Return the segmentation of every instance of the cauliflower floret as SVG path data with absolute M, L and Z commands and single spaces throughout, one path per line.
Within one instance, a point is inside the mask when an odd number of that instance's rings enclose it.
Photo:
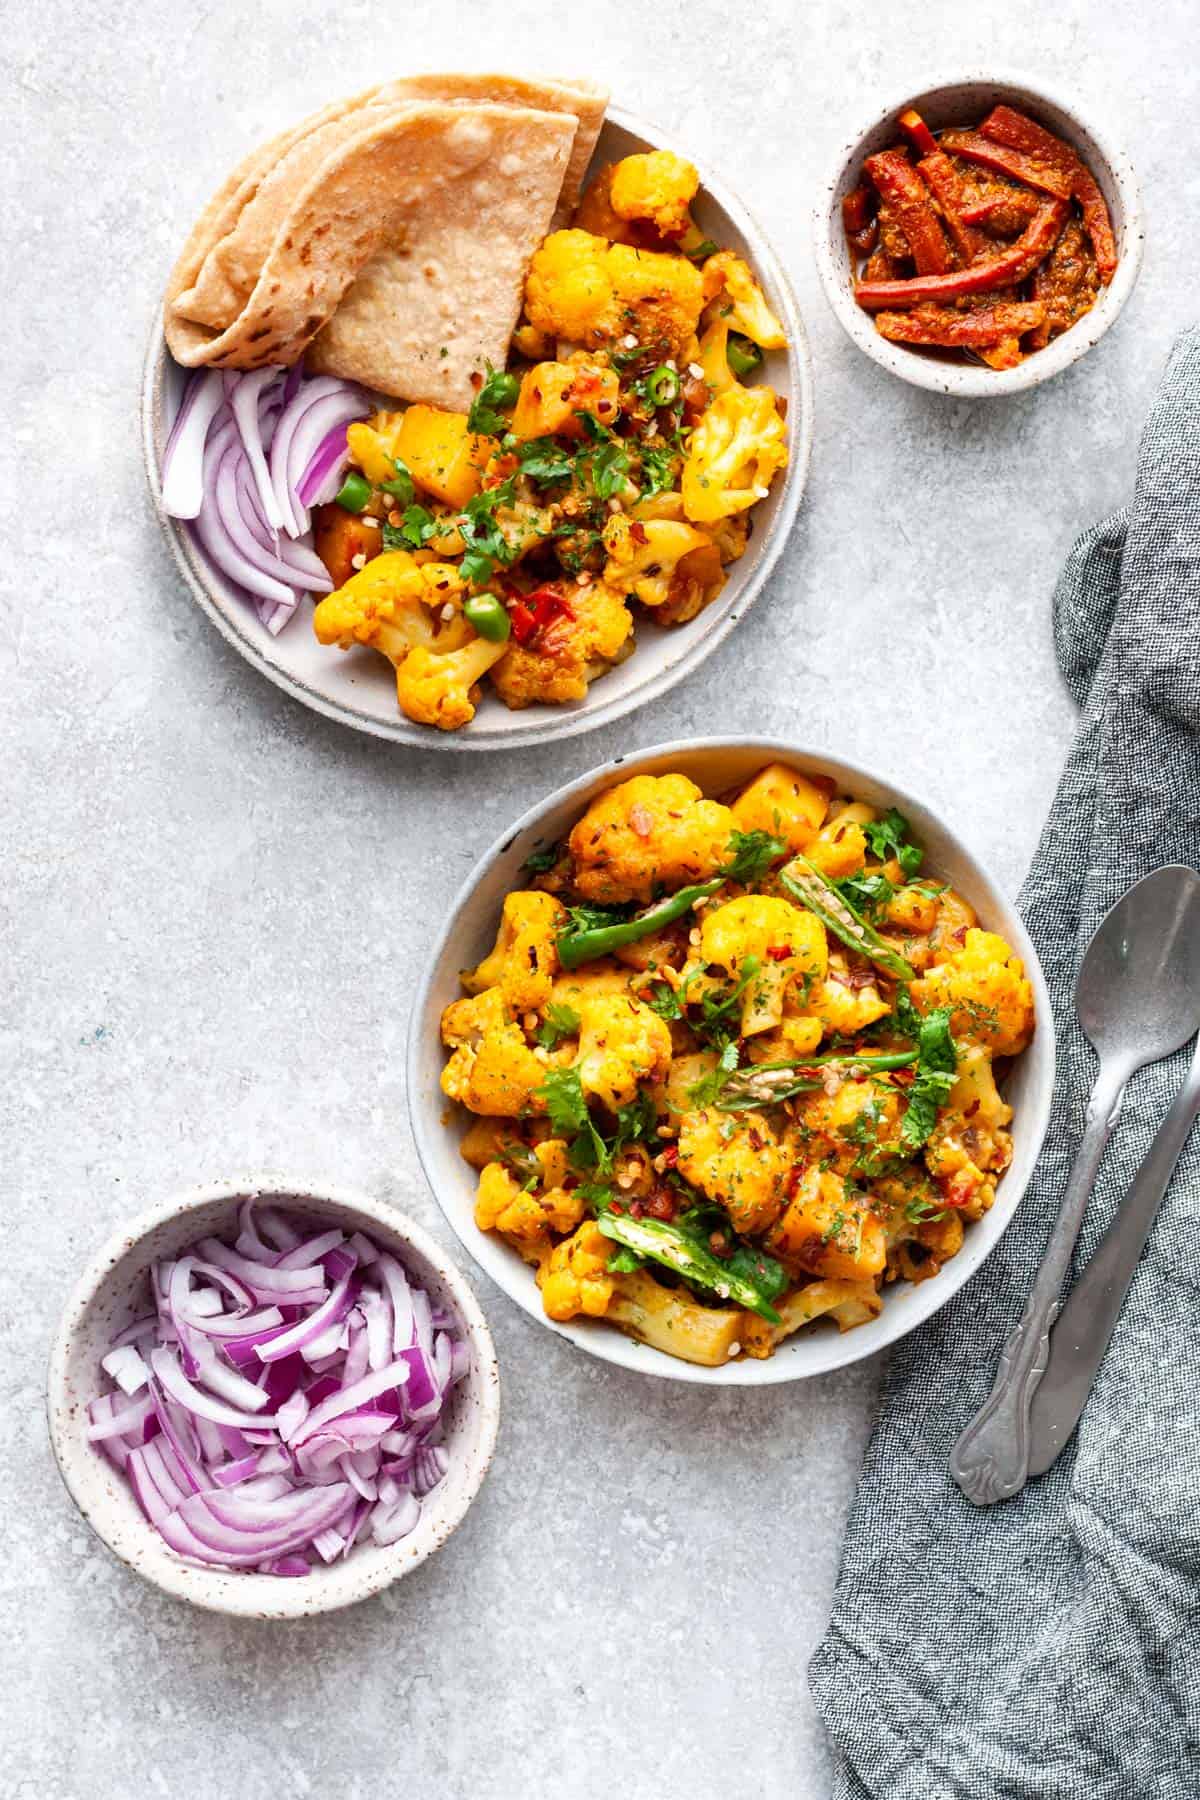
M 685 257 L 640 250 L 626 244 L 611 243 L 586 231 L 568 230 L 550 234 L 532 258 L 524 295 L 528 317 L 534 327 L 551 335 L 595 348 L 632 332 L 642 344 L 678 354 L 695 333 L 704 296 L 700 274 Z
M 581 1313 L 590 1316 L 603 1316 L 612 1298 L 615 1283 L 606 1270 L 614 1246 L 593 1221 L 589 1220 L 581 1224 L 572 1236 L 556 1246 L 539 1272 L 544 1309 L 549 1318 L 565 1322 Z
M 865 865 L 868 847 L 863 827 L 877 818 L 876 811 L 864 803 L 854 802 L 839 808 L 823 827 L 805 852 L 808 860 L 829 879 L 836 880 L 852 874 L 861 873 Z
M 475 1113 L 491 1117 L 517 1117 L 527 1110 L 540 1111 L 545 1107 L 534 1095 L 546 1076 L 546 1067 L 526 1044 L 520 1027 L 511 1020 L 499 989 L 493 988 L 471 999 L 454 1002 L 444 1012 L 441 1023 L 443 1040 L 455 1048 L 440 1077 L 443 1092 Z
M 973 1218 L 989 1207 L 996 1188 L 993 1177 L 1003 1172 L 1011 1162 L 1012 1144 L 1007 1128 L 1012 1118 L 1012 1108 L 1002 1099 L 995 1085 L 991 1056 L 985 1048 L 973 1044 L 962 1051 L 954 1084 L 939 1114 L 936 1127 L 925 1150 L 925 1162 L 949 1206 L 966 1209 Z
M 610 200 L 613 211 L 625 220 L 649 219 L 663 237 L 681 237 L 691 223 L 689 207 L 699 185 L 699 175 L 694 165 L 670 151 L 658 150 L 625 157 L 613 169 L 610 186 Z
M 462 973 L 463 988 L 473 995 L 497 985 L 514 1013 L 540 1010 L 551 998 L 553 979 L 559 968 L 556 944 L 557 932 L 566 921 L 566 908 L 550 894 L 536 890 L 510 892 L 504 900 L 500 927 L 491 953 L 473 970 Z
M 589 995 L 580 1000 L 579 1072 L 582 1087 L 614 1111 L 632 1102 L 642 1084 L 661 1082 L 671 1061 L 672 1041 L 669 1027 L 656 1013 L 630 995 Z
M 473 692 L 482 677 L 506 652 L 508 645 L 477 638 L 456 651 L 440 654 L 421 646 L 412 649 L 397 671 L 397 690 L 399 705 L 409 719 L 445 730 L 455 730 L 473 720 L 478 694 Z
M 707 303 L 718 301 L 714 311 L 729 329 L 749 338 L 763 349 L 784 348 L 787 343 L 786 334 L 767 302 L 761 288 L 745 262 L 730 251 L 721 251 L 707 259 L 702 270 L 704 298 Z
M 827 976 L 812 992 L 808 1001 L 808 1009 L 834 1037 L 853 1037 L 889 1011 L 889 1002 L 881 995 L 874 973 L 867 976 L 865 971 L 856 971 L 852 980 L 847 959 L 839 952 L 833 952 Z
M 964 942 L 911 986 L 913 1002 L 923 1013 L 944 1005 L 952 1009 L 951 1031 L 962 1044 L 974 1043 L 988 1047 L 995 1055 L 1017 1056 L 1028 1045 L 1034 1030 L 1033 992 L 1022 962 L 1003 939 L 996 934 L 978 929 L 967 929 Z
M 678 1143 L 678 1168 L 688 1181 L 726 1208 L 737 1231 L 752 1234 L 763 1231 L 775 1220 L 782 1205 L 782 1182 L 787 1165 L 784 1148 L 770 1125 L 763 1119 L 742 1120 L 739 1115 L 706 1110 L 685 1113 L 681 1121 Z
M 492 1162 L 481 1171 L 475 1207 L 475 1222 L 481 1230 L 497 1230 L 506 1235 L 530 1242 L 548 1242 L 548 1232 L 563 1233 L 573 1231 L 584 1217 L 583 1199 L 560 1188 L 550 1188 L 537 1195 L 522 1188 L 504 1164 Z
M 764 895 L 747 895 L 732 900 L 705 915 L 700 931 L 699 961 L 720 966 L 735 980 L 745 974 L 748 958 L 757 964 L 744 990 L 741 1007 L 741 1034 L 748 1037 L 781 1024 L 785 992 L 792 983 L 823 982 L 829 962 L 825 929 L 816 916 L 799 910 L 786 900 Z
M 418 565 L 408 552 L 396 550 L 374 557 L 338 590 L 322 599 L 313 612 L 314 633 L 322 644 L 348 649 L 357 644 L 368 646 L 387 656 L 398 667 L 416 645 L 453 651 L 470 641 L 474 634 L 456 606 L 464 586 L 457 567 L 437 561 Z M 447 621 L 440 614 L 447 603 L 456 607 L 453 618 Z
M 601 903 L 648 902 L 659 887 L 671 890 L 710 878 L 727 862 L 729 841 L 737 826 L 728 807 L 704 798 L 701 789 L 688 778 L 674 773 L 661 776 L 636 776 L 607 790 L 594 801 L 570 833 L 569 846 L 574 865 L 574 885 L 583 898 Z
M 680 569 L 681 562 L 695 552 L 713 548 L 710 538 L 689 524 L 661 519 L 642 522 L 616 513 L 604 529 L 603 539 L 608 558 L 602 578 L 608 587 L 651 608 L 663 607 L 671 597 L 677 573 L 688 574 Z M 722 583 L 719 554 L 716 559 L 714 592 Z
M 690 435 L 681 486 L 686 517 L 703 525 L 749 508 L 766 495 L 774 475 L 788 464 L 785 423 L 776 409 L 774 391 L 766 386 L 749 389 L 737 385 L 716 396 Z
M 822 1164 L 843 1175 L 849 1174 L 857 1164 L 876 1162 L 897 1148 L 902 1108 L 897 1093 L 868 1080 L 844 1080 L 831 1093 L 823 1090 L 800 1096 L 796 1104 L 795 1143 L 797 1161 Z
M 509 709 L 520 710 L 532 703 L 559 703 L 585 698 L 590 681 L 597 679 L 632 649 L 633 620 L 620 595 L 600 582 L 582 588 L 573 585 L 568 589 L 567 610 L 524 645 L 511 640 L 502 647 L 506 653 L 491 674 L 493 686 Z
M 783 840 L 790 851 L 802 851 L 813 841 L 823 822 L 829 805 L 831 783 L 825 778 L 814 779 L 787 765 L 775 762 L 762 769 L 731 805 L 740 831 L 762 830 Z
M 882 1221 L 847 1190 L 840 1175 L 813 1165 L 803 1173 L 793 1197 L 767 1237 L 767 1247 L 793 1269 L 832 1279 L 869 1280 L 883 1272 L 886 1260 L 886 1235 Z

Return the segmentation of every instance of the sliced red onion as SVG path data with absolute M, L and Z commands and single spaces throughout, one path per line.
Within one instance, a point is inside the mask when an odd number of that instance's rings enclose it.
M 277 531 L 283 526 L 283 515 L 270 477 L 264 452 L 259 413 L 263 390 L 276 382 L 278 371 L 272 367 L 235 376 L 226 376 L 226 392 L 238 429 L 244 451 L 264 515 L 269 526 Z
M 304 383 L 279 420 L 271 447 L 270 464 L 271 476 L 289 534 L 298 538 L 309 527 L 308 507 L 300 501 L 295 489 L 319 446 L 334 428 L 368 416 L 371 408 L 360 390 L 352 389 L 335 377 L 323 376 Z
M 296 487 L 296 499 L 306 508 L 333 501 L 340 490 L 349 456 L 346 425 L 339 423 L 318 446 Z
M 293 1575 L 344 1557 L 358 1542 L 395 1543 L 420 1517 L 421 1498 L 443 1479 L 450 1459 L 441 1441 L 443 1406 L 469 1360 L 449 1315 L 437 1315 L 399 1263 L 364 1236 L 330 1228 L 314 1235 L 278 1213 L 246 1204 L 239 1215 L 236 1248 L 212 1236 L 148 1272 L 155 1309 L 118 1333 L 101 1366 L 109 1382 L 135 1384 L 132 1398 L 116 1385 L 89 1405 L 86 1433 L 127 1480 L 143 1512 L 175 1553 L 200 1563 Z M 393 1355 L 397 1326 L 404 1341 Z
M 165 448 L 162 467 L 162 500 L 164 509 L 171 517 L 194 520 L 200 512 L 205 498 L 204 464 L 205 446 L 213 419 L 224 403 L 224 388 L 220 372 L 211 370 L 193 376 L 189 382 Z

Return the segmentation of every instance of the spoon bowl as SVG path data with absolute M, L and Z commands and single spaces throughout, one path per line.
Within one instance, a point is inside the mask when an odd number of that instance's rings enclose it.
M 1101 1059 L 1132 1070 L 1171 1054 L 1200 1029 L 1200 876 L 1187 866 L 1169 865 L 1153 872 L 1128 891 L 1109 911 L 1088 946 L 1076 982 L 1076 1006 L 1081 1027 Z

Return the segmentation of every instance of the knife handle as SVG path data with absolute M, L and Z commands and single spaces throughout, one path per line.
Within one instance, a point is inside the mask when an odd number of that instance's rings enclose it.
M 1031 1416 L 1029 1475 L 1043 1474 L 1055 1461 L 1077 1425 L 1105 1355 L 1139 1261 L 1178 1160 L 1200 1109 L 1200 1044 L 1189 1071 L 1112 1221 L 1066 1302 L 1054 1326 L 1047 1365 L 1033 1401 Z

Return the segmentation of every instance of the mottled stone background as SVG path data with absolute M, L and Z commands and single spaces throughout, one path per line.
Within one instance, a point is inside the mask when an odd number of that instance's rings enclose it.
M 1052 660 L 1047 597 L 1071 538 L 1128 493 L 1138 428 L 1172 334 L 1194 316 L 1198 209 L 1194 5 L 876 4 L 656 0 L 654 5 L 200 3 L 5 7 L 0 211 L 6 222 L 0 507 L 3 823 L 0 1168 L 7 1236 L 0 1277 L 0 1733 L 3 1800 L 419 1795 L 425 1800 L 509 1800 L 509 1796 L 825 1795 L 828 1767 L 803 1676 L 821 1627 L 879 1371 L 869 1363 L 809 1385 L 728 1396 L 634 1378 L 572 1352 L 476 1278 L 503 1360 L 505 1417 L 495 1470 L 468 1521 L 443 1554 L 391 1594 L 344 1615 L 292 1628 L 233 1624 L 165 1600 L 112 1562 L 66 1500 L 47 1448 L 41 1401 L 48 1336 L 80 1264 L 127 1214 L 190 1182 L 273 1166 L 356 1183 L 409 1209 L 449 1243 L 408 1141 L 401 1066 L 406 1014 L 429 934 L 484 842 L 547 787 L 618 750 L 688 733 L 770 729 L 889 767 L 936 802 L 1016 890 L 1053 787 L 1072 721 Z M 351 735 L 280 695 L 227 649 L 176 579 L 145 494 L 135 418 L 142 356 L 162 278 L 196 210 L 246 147 L 331 97 L 404 70 L 469 62 L 592 74 L 703 153 L 755 209 L 793 274 L 816 354 L 818 415 L 813 477 L 792 546 L 761 603 L 705 669 L 666 701 L 595 736 L 490 760 L 405 751 Z M 1096 352 L 1047 388 L 1007 402 L 952 403 L 893 382 L 854 351 L 826 310 L 811 259 L 808 208 L 845 127 L 874 104 L 966 66 L 1024 69 L 1083 98 L 1134 156 L 1151 218 L 1146 269 L 1121 323 Z

